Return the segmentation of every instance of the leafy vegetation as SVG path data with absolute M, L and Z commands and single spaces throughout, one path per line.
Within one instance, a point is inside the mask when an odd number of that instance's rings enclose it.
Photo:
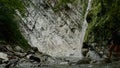
M 120 29 L 120 22 L 119 24 L 120 20 L 120 0 L 93 0 L 92 8 L 87 17 L 87 22 L 88 20 L 89 24 L 86 35 L 85 41 L 88 42 L 96 42 L 101 43 L 103 41 L 108 41 L 109 39 L 110 38 L 111 38 L 113 32 L 115 31 L 119 31 Z
M 8 42 L 7 43 L 20 45 L 22 47 L 26 49 L 29 48 L 29 45 L 22 35 L 19 29 L 18 19 L 16 17 L 16 10 L 18 10 L 21 14 L 22 15 L 24 16 L 25 10 L 25 8 L 22 0 L 0 0 L 0 40 L 4 41 Z
M 68 8 L 67 4 L 69 3 L 76 4 L 74 3 L 78 4 L 78 1 L 81 1 L 79 0 L 57 0 L 57 3 L 53 9 L 55 11 L 57 11 L 63 8 L 65 9 Z

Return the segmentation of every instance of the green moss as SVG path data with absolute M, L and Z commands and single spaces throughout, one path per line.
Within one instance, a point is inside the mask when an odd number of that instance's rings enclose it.
M 81 3 L 83 11 L 82 13 L 83 17 L 85 13 L 88 5 L 88 0 L 83 0 Z
M 53 9 L 54 11 L 58 11 L 62 9 L 66 9 L 68 3 L 74 4 L 78 2 L 75 2 L 80 0 L 58 0 L 57 4 L 56 5 Z
M 27 50 L 28 48 L 29 50 L 30 45 L 28 43 L 22 35 L 19 29 L 19 24 L 17 19 L 16 18 L 16 11 L 14 10 L 18 10 L 24 17 L 25 10 L 24 12 L 25 9 L 24 6 L 22 2 L 22 0 L 16 0 L 18 1 L 14 0 L 0 0 L 0 39 L 3 41 L 5 41 L 10 44 L 14 45 L 18 45 Z
M 88 15 L 88 19 L 91 18 L 91 20 L 89 24 L 85 38 L 85 41 L 87 41 L 91 40 L 92 37 L 92 42 L 96 41 L 94 42 L 107 41 L 111 36 L 112 32 L 116 30 L 117 31 L 119 31 L 120 29 L 119 25 L 120 26 L 119 20 L 120 22 L 120 5 L 119 7 L 120 1 L 118 0 L 93 0 L 93 2 L 92 9 Z

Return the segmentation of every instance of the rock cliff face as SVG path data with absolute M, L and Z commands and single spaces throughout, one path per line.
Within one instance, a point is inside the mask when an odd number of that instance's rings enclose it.
M 32 1 L 28 1 L 29 5 L 28 7 L 26 3 L 25 6 L 26 4 L 27 14 L 26 12 L 27 17 L 21 17 L 22 22 L 21 23 L 21 30 L 26 39 L 28 40 L 30 45 L 33 46 L 38 47 L 39 51 L 46 53 L 55 57 L 82 57 L 81 53 L 81 49 L 84 36 L 87 25 L 87 24 L 84 20 L 82 13 L 82 9 L 78 4 L 77 6 L 73 5 L 70 3 L 67 4 L 66 7 L 59 10 L 55 12 L 53 9 L 57 1 L 55 0 L 30 0 Z

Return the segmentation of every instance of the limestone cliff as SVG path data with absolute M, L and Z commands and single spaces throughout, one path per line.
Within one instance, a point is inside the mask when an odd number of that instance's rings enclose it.
M 27 11 L 26 16 L 24 18 L 20 16 L 22 21 L 21 24 L 21 30 L 26 39 L 28 40 L 30 45 L 33 46 L 38 47 L 39 49 L 39 51 L 46 53 L 55 57 L 57 56 L 61 57 L 65 56 L 63 57 L 82 57 L 81 53 L 81 49 L 87 25 L 85 18 L 84 20 L 84 15 L 82 13 L 83 9 L 82 9 L 81 5 L 74 5 L 70 3 L 66 3 L 66 7 L 63 8 L 58 10 L 59 11 L 54 11 L 54 8 L 56 4 L 57 0 L 31 0 L 26 2 L 30 3 L 28 7 L 25 3 Z

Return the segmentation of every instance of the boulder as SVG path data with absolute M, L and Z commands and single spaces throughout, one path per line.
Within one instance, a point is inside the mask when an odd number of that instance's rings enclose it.
M 31 55 L 27 55 L 27 58 L 32 62 L 40 63 L 41 61 L 41 59 L 40 58 L 30 54 Z
M 88 64 L 92 61 L 91 60 L 90 58 L 84 58 L 76 62 L 76 64 Z
M 19 52 L 24 52 L 24 51 L 20 46 L 16 46 L 14 49 Z
M 4 60 L 4 61 L 8 61 L 8 56 L 7 58 L 8 55 L 2 52 L 0 52 L 0 58 Z
M 7 52 L 8 50 L 6 47 L 6 45 L 0 45 L 0 52 Z

